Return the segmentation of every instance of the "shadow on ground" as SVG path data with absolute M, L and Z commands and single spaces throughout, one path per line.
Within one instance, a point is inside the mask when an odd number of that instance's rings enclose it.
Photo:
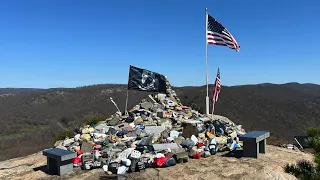
M 231 151 L 221 155 L 223 157 L 231 157 L 238 158 L 238 159 L 242 157 L 243 151 L 244 150 L 238 150 L 234 151 Z

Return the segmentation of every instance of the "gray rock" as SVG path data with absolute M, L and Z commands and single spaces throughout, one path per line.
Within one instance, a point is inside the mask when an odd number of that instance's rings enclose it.
M 179 138 L 174 138 L 174 142 L 178 144 L 181 144 L 185 139 L 182 137 L 177 137 Z
M 147 110 L 153 107 L 153 103 L 149 102 L 144 102 L 140 104 L 140 105 L 142 109 L 147 109 Z
M 120 117 L 114 117 L 106 123 L 110 126 L 116 126 L 120 119 L 118 118 Z
M 156 112 L 156 116 L 160 118 L 164 118 L 165 116 L 165 115 L 164 111 L 161 110 Z
M 212 155 L 211 154 L 209 151 L 204 151 L 202 155 L 202 157 L 206 158 Z
M 151 134 L 160 135 L 162 131 L 163 132 L 165 129 L 165 127 L 163 126 L 145 126 L 145 127 L 144 131 L 148 134 Z
M 136 125 L 141 124 L 143 124 L 143 119 L 141 117 L 137 117 L 134 121 L 134 122 Z
M 156 103 L 156 105 L 155 103 L 151 109 L 153 112 L 162 111 L 163 111 L 165 107 L 164 106 L 164 105 Z
M 153 147 L 155 151 L 160 151 L 168 149 L 168 148 L 173 149 L 177 149 L 180 147 L 175 143 L 166 143 L 164 144 L 153 144 Z

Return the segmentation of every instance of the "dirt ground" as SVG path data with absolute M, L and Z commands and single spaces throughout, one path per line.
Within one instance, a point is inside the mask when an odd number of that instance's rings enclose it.
M 249 158 L 244 158 L 226 157 L 224 153 L 219 153 L 214 156 L 197 160 L 191 159 L 188 163 L 178 164 L 176 166 L 165 168 L 147 169 L 141 172 L 126 174 L 126 177 L 120 177 L 117 179 L 125 179 L 146 180 L 150 179 L 157 180 L 167 179 L 196 180 L 203 180 L 240 179 L 261 180 L 265 179 L 272 180 L 287 180 L 296 179 L 296 178 L 283 172 L 283 166 L 288 163 L 295 163 L 296 161 L 301 159 L 312 160 L 312 154 L 308 153 L 299 152 L 278 147 L 267 145 L 267 154 L 262 154 L 259 159 Z M 51 175 L 45 173 L 46 158 L 41 152 L 24 157 L 0 162 L 0 179 L 3 180 L 9 179 L 18 180 L 26 179 L 31 180 L 39 179 L 52 180 L 60 179 L 81 180 L 91 179 L 89 180 L 100 179 L 116 179 L 111 177 L 107 177 L 101 168 L 88 171 L 83 171 L 78 168 L 74 168 L 74 172 L 72 174 L 62 177 Z

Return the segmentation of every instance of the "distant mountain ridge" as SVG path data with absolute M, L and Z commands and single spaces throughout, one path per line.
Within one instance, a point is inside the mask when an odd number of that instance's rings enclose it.
M 109 98 L 112 97 L 122 112 L 125 106 L 126 90 L 126 85 L 116 84 L 101 84 L 95 85 L 72 88 L 33 89 L 25 88 L 0 88 L 0 127 L 2 127 L 0 133 L 0 160 L 30 154 L 51 146 L 53 142 L 53 138 L 60 130 L 73 128 L 82 123 L 89 117 L 96 115 L 102 115 L 108 117 L 116 111 L 116 109 Z M 310 84 L 289 83 L 285 84 L 265 84 L 222 87 L 218 102 L 215 107 L 215 114 L 223 115 L 229 118 L 237 124 L 242 124 L 245 129 L 249 130 L 266 130 L 271 132 L 271 137 L 277 140 L 284 142 L 291 140 L 293 136 L 303 134 L 308 127 L 320 127 L 320 85 Z M 205 109 L 206 86 L 187 86 L 185 87 L 173 87 L 183 104 L 191 107 L 203 113 Z M 136 91 L 129 91 L 129 96 L 128 107 L 130 108 L 139 103 L 141 99 L 146 98 L 149 93 Z M 211 94 L 213 85 L 211 83 L 210 88 L 210 96 Z

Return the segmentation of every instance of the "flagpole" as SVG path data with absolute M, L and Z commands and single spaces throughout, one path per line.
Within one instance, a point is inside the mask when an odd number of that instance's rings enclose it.
M 208 21 L 208 17 L 207 8 L 205 8 L 206 20 L 206 24 L 205 28 L 206 27 L 205 31 L 206 37 L 205 36 L 206 42 L 206 86 L 207 90 L 206 99 L 206 114 L 208 115 L 210 114 L 209 109 L 209 97 L 208 93 L 209 95 L 208 80 L 208 51 L 207 36 L 207 31 Z
M 127 112 L 128 100 L 129 91 L 127 86 L 126 97 L 125 110 L 125 115 L 127 115 L 128 110 Z M 129 68 L 128 77 L 128 82 L 129 80 L 130 70 L 131 64 L 130 64 Z
M 214 115 L 215 103 L 216 102 L 214 98 L 212 105 L 212 119 Z

